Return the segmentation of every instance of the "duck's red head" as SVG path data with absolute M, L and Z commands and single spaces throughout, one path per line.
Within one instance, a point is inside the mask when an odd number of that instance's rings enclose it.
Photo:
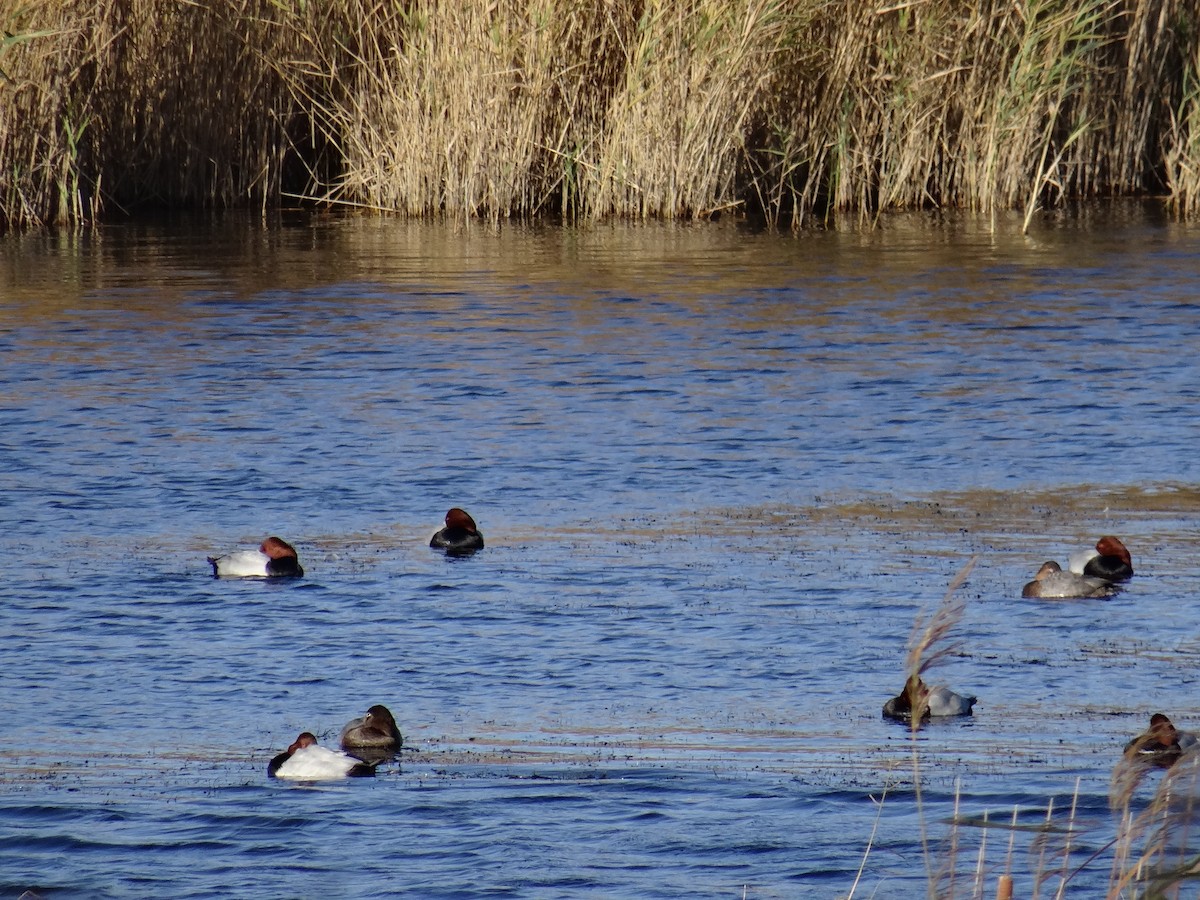
M 1103 556 L 1114 556 L 1119 558 L 1127 565 L 1132 565 L 1131 557 L 1129 552 L 1121 540 L 1115 536 L 1108 535 L 1100 537 L 1096 545 L 1097 552 Z
M 445 519 L 445 527 L 462 529 L 472 534 L 477 533 L 477 527 L 475 522 L 471 516 L 463 509 L 455 507 L 450 509 L 447 513 Z
M 1151 717 L 1149 733 L 1160 743 L 1168 747 L 1177 740 L 1177 733 L 1173 724 L 1165 714 L 1157 713 Z
M 296 741 L 291 744 L 288 749 L 288 753 L 294 753 L 299 749 L 306 747 L 317 745 L 317 739 L 312 733 L 304 732 L 297 737 Z
M 293 546 L 278 537 L 272 536 L 264 540 L 260 547 L 260 551 L 272 559 L 293 558 L 297 558 L 297 553 Z

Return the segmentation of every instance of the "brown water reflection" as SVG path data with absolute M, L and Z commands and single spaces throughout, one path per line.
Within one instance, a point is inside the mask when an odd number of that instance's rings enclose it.
M 892 294 L 899 275 L 933 276 L 928 295 L 912 297 L 914 305 L 934 321 L 974 321 L 978 303 L 1003 303 L 1013 293 L 1045 286 L 1043 267 L 1107 268 L 1113 253 L 1127 249 L 1122 229 L 1155 227 L 1155 241 L 1165 247 L 1192 234 L 1190 227 L 1155 215 L 1155 206 L 1125 203 L 1052 216 L 1042 228 L 1024 236 L 1007 221 L 900 214 L 885 218 L 877 231 L 816 231 L 788 236 L 753 230 L 737 223 L 605 225 L 581 227 L 428 223 L 284 213 L 265 221 L 233 213 L 207 220 L 162 220 L 109 226 L 86 232 L 41 232 L 7 236 L 0 244 L 0 292 L 10 302 L 7 312 L 61 311 L 85 301 L 102 305 L 106 291 L 122 291 L 122 307 L 168 315 L 197 290 L 241 299 L 276 291 L 311 291 L 324 284 L 378 281 L 446 294 L 445 301 L 452 309 L 455 295 L 485 285 L 510 290 L 513 302 L 541 304 L 567 294 L 578 299 L 584 324 L 603 324 L 609 296 L 645 296 L 697 306 L 736 305 L 744 287 L 763 292 L 791 286 L 806 276 L 849 279 L 857 294 Z M 818 306 L 805 315 L 836 313 L 845 296 L 824 289 L 805 298 Z M 1105 275 L 1104 290 L 1138 289 L 1137 266 Z M 989 267 L 1019 260 L 1026 280 L 999 281 Z M 769 327 L 787 307 L 774 305 L 768 310 L 744 309 L 751 321 Z

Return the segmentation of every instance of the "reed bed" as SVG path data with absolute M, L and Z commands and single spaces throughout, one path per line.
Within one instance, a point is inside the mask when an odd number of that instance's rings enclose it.
M 1200 211 L 1200 14 L 1189 0 L 911 0 L 494 0 L 486 5 L 462 0 L 60 0 L 48 3 L 0 0 L 0 221 L 10 226 L 80 222 L 140 206 L 268 205 L 299 197 L 421 216 L 704 218 L 726 210 L 762 216 L 775 224 L 798 226 L 836 214 L 868 218 L 887 210 L 951 206 L 986 213 L 1019 208 L 1029 221 L 1037 210 L 1066 200 L 1162 194 L 1183 217 Z

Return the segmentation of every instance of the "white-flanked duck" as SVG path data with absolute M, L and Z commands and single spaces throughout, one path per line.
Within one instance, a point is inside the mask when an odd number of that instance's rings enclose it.
M 273 536 L 263 541 L 258 550 L 235 551 L 218 557 L 208 557 L 208 561 L 213 567 L 214 577 L 301 577 L 304 573 L 293 546 L 280 538 Z
M 1120 539 L 1110 534 L 1100 538 L 1093 549 L 1078 551 L 1071 554 L 1068 560 L 1068 569 L 1072 573 L 1105 579 L 1112 582 L 1128 581 L 1134 574 L 1131 557 L 1129 551 Z
M 269 763 L 267 772 L 269 777 L 299 780 L 323 780 L 350 777 L 369 777 L 375 775 L 375 766 L 343 753 L 319 746 L 316 738 L 311 732 L 303 732 L 289 747 L 287 751 L 276 756 Z

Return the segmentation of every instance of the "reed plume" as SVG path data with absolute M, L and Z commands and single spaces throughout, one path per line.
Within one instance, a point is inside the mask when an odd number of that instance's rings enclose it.
M 937 608 L 929 615 L 920 614 L 916 617 L 908 644 L 905 663 L 907 678 L 918 677 L 958 651 L 961 646 L 960 642 L 947 642 L 947 638 L 961 620 L 965 610 L 965 601 L 957 594 L 958 590 L 968 578 L 977 560 L 974 556 L 955 574 Z M 927 708 L 927 698 L 922 695 L 913 699 L 912 721 L 914 729 L 918 728 Z

